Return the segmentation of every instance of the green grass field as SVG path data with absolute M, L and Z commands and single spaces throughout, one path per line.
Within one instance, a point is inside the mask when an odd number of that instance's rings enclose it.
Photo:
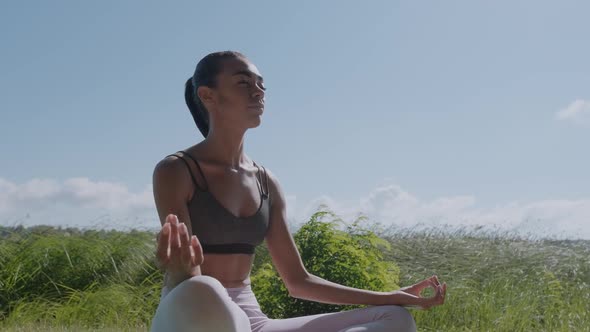
M 436 274 L 448 284 L 446 304 L 427 311 L 412 310 L 420 331 L 590 331 L 590 241 L 545 240 L 521 238 L 514 235 L 473 231 L 456 231 L 450 234 L 435 230 L 423 231 L 398 231 L 394 233 L 379 233 L 393 245 L 386 258 L 397 263 L 401 270 L 401 284 L 406 285 Z M 154 268 L 153 259 L 155 234 L 149 232 L 83 231 L 75 229 L 57 229 L 42 226 L 33 228 L 0 228 L 0 330 L 5 331 L 146 331 L 159 299 L 162 273 Z

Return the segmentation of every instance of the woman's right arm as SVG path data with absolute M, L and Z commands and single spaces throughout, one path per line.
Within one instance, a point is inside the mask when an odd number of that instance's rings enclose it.
M 193 276 L 201 274 L 200 265 L 203 261 L 203 255 L 201 247 L 196 236 L 192 236 L 191 222 L 186 202 L 192 190 L 188 171 L 185 165 L 181 164 L 175 157 L 167 157 L 156 165 L 153 175 L 153 191 L 155 202 L 162 228 L 158 236 L 157 258 L 159 263 L 165 270 L 165 286 L 168 292 L 181 282 Z M 178 223 L 172 215 L 176 215 Z

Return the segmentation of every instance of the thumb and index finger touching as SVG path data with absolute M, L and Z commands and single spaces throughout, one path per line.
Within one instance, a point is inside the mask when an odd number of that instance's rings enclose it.
M 419 291 L 420 291 L 431 286 L 435 291 L 437 288 L 440 284 L 436 275 L 435 275 L 423 280 L 413 286 Z
M 438 305 L 443 304 L 446 296 L 446 292 L 447 286 L 446 282 L 441 284 L 436 275 L 431 276 L 416 285 L 422 289 L 429 287 L 433 287 L 435 294 L 432 296 L 427 298 L 423 298 L 425 301 L 424 305 L 424 309 L 429 309 L 434 306 Z

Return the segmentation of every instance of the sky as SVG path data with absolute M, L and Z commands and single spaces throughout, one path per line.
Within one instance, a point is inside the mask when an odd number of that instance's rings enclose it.
M 323 203 L 349 221 L 362 213 L 374 221 L 398 227 L 480 225 L 544 236 L 590 239 L 590 62 L 589 23 L 590 2 L 582 1 L 423 1 L 186 1 L 127 1 L 37 1 L 1 2 L 0 15 L 0 226 L 45 224 L 96 228 L 159 229 L 151 182 L 154 166 L 164 157 L 203 140 L 184 102 L 184 83 L 202 57 L 213 51 L 234 50 L 244 53 L 259 69 L 267 87 L 265 112 L 260 126 L 246 132 L 245 153 L 277 175 L 286 196 L 289 222 L 301 223 Z

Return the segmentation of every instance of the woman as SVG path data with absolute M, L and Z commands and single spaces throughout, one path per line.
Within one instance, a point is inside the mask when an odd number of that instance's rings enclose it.
M 397 291 L 379 292 L 351 288 L 322 279 L 306 271 L 286 223 L 285 197 L 277 179 L 272 173 L 252 160 L 243 150 L 245 132 L 260 125 L 262 115 L 264 111 L 265 89 L 260 71 L 240 52 L 225 51 L 209 54 L 199 62 L 194 74 L 186 83 L 185 99 L 198 128 L 205 138 L 200 143 L 165 158 L 155 166 L 153 181 L 155 202 L 162 225 L 158 238 L 157 257 L 161 268 L 166 271 L 161 300 L 152 322 L 152 331 L 251 331 L 255 332 L 304 331 L 416 331 L 415 322 L 405 306 L 428 308 L 443 303 L 447 284 L 440 284 L 436 276 Z M 265 241 L 274 264 L 291 296 L 320 302 L 338 304 L 366 304 L 374 306 L 353 310 L 284 319 L 270 319 L 261 311 L 250 284 L 250 275 L 255 247 Z M 420 297 L 420 291 L 427 287 L 434 287 L 436 295 L 430 298 Z

